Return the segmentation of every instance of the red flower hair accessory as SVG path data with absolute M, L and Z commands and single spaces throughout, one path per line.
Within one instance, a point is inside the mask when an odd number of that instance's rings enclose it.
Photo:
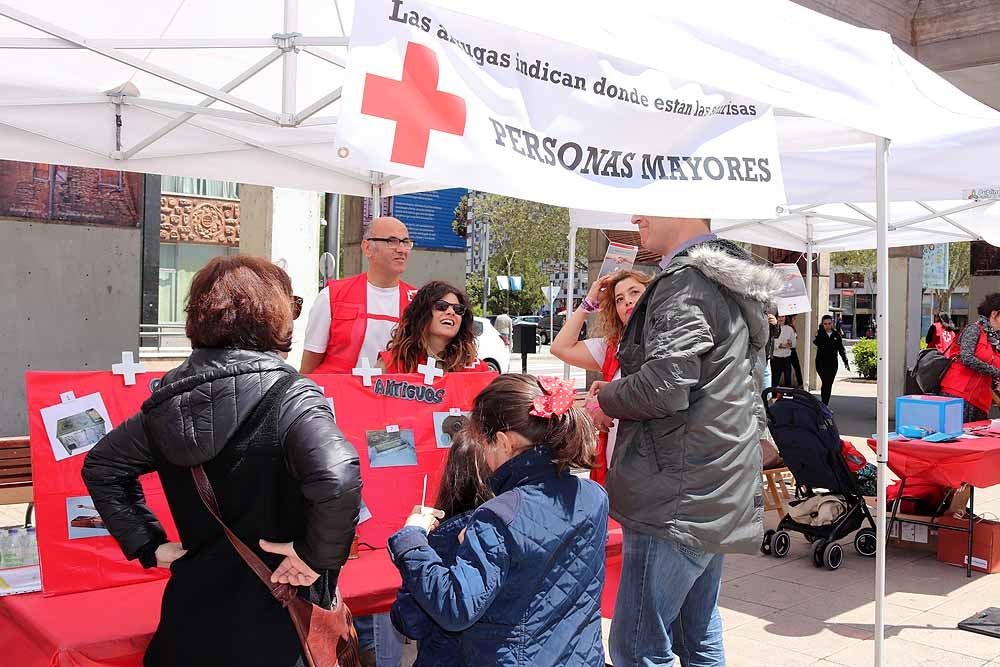
M 575 388 L 573 382 L 553 376 L 539 376 L 537 380 L 545 395 L 537 397 L 533 400 L 533 407 L 528 414 L 541 418 L 562 417 L 574 403 Z

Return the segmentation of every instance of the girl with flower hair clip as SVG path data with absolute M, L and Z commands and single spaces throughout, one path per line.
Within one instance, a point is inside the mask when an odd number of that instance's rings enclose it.
M 608 499 L 600 484 L 571 474 L 570 467 L 591 467 L 595 454 L 594 427 L 586 411 L 574 405 L 574 385 L 558 378 L 503 374 L 475 398 L 468 434 L 482 448 L 494 497 L 477 508 L 470 518 L 454 561 L 444 562 L 427 541 L 443 514 L 439 509 L 417 506 L 402 529 L 389 539 L 389 551 L 401 574 L 404 588 L 426 614 L 445 631 L 462 633 L 456 665 L 604 666 L 600 602 L 605 573 Z

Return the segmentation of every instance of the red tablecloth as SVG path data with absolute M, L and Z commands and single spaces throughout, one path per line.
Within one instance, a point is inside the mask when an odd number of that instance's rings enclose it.
M 913 480 L 918 478 L 922 481 L 954 488 L 959 486 L 964 482 L 980 489 L 1000 484 L 1000 437 L 977 437 L 944 443 L 929 443 L 917 440 L 900 441 L 891 439 L 888 443 L 888 467 L 899 477 Z M 876 441 L 870 438 L 867 443 L 872 450 L 876 451 Z
M 162 580 L 102 590 L 48 597 L 40 593 L 0 597 L 0 664 L 16 667 L 140 667 L 146 647 L 159 621 L 160 603 L 166 580 Z M 400 584 L 400 576 L 385 550 L 363 551 L 358 559 L 349 561 L 341 575 L 340 584 L 341 591 L 355 616 L 389 611 Z M 609 618 L 613 610 L 621 566 L 622 535 L 620 525 L 610 520 L 606 585 L 602 597 L 602 612 Z

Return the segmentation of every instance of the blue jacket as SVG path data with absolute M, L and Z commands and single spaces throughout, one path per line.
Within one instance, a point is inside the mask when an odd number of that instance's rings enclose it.
M 428 543 L 428 535 L 420 528 L 406 526 L 389 539 L 389 551 L 402 576 L 402 583 L 419 606 L 445 631 L 461 633 L 461 664 L 478 667 L 498 666 L 537 667 L 604 667 L 600 603 L 605 574 L 608 502 L 604 489 L 595 482 L 557 471 L 548 448 L 540 444 L 515 457 L 496 470 L 490 482 L 497 496 L 474 511 L 453 564 L 446 563 Z
M 453 667 L 461 662 L 460 634 L 446 631 L 434 622 L 404 587 L 398 591 L 396 600 L 391 610 L 391 620 L 396 629 L 404 635 L 419 642 L 418 655 L 412 667 Z M 428 544 L 440 557 L 443 565 L 450 567 L 456 563 L 456 557 L 460 543 L 457 535 L 468 525 L 472 512 L 467 512 L 449 518 L 430 534 L 427 539 Z

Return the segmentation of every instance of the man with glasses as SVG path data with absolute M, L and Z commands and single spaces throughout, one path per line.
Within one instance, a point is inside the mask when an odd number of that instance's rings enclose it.
M 406 269 L 413 243 L 404 224 L 394 217 L 381 217 L 372 220 L 362 244 L 362 249 L 368 260 L 368 271 L 357 276 L 329 282 L 319 294 L 309 313 L 301 373 L 349 373 L 366 357 L 372 366 L 386 346 L 403 311 L 417 290 L 399 279 Z
M 348 374 L 365 358 L 374 367 L 380 352 L 384 351 L 403 312 L 417 290 L 399 279 L 406 269 L 413 244 L 405 224 L 393 217 L 380 217 L 371 221 L 361 247 L 368 260 L 368 271 L 353 277 L 329 281 L 319 294 L 310 311 L 306 331 L 301 369 L 302 374 L 315 373 Z M 404 640 L 393 627 L 388 613 L 354 618 L 362 650 L 362 664 L 366 667 L 400 667 Z

